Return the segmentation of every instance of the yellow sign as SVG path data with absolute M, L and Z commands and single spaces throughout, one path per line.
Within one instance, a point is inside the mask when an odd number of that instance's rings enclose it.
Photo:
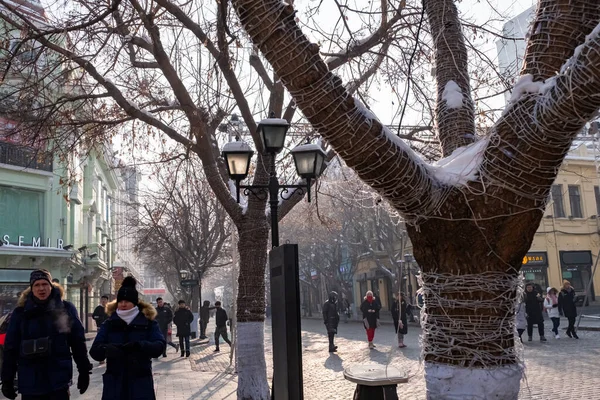
M 544 260 L 543 256 L 525 256 L 523 259 L 522 264 L 526 264 L 529 262 L 543 262 Z

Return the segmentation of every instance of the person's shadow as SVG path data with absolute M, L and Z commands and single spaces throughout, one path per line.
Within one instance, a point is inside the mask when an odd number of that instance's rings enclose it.
M 344 361 L 335 353 L 330 353 L 324 364 L 325 368 L 329 369 L 336 372 L 340 372 L 344 370 L 342 363 Z

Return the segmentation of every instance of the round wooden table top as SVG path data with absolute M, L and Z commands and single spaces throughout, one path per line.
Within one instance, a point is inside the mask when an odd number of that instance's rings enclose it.
M 360 385 L 373 386 L 377 386 L 394 385 L 408 382 L 408 374 L 395 367 L 375 364 L 354 365 L 344 370 L 344 375 L 345 379 Z

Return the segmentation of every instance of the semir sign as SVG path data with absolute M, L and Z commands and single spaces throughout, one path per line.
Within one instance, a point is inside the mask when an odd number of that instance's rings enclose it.
M 24 247 L 51 247 L 51 240 L 49 237 L 46 241 L 45 246 L 42 246 L 42 242 L 40 237 L 31 237 L 31 245 L 24 243 L 25 237 L 23 236 L 18 236 L 18 241 L 15 242 L 17 246 Z M 6 246 L 11 245 L 10 235 L 2 235 L 2 244 Z M 56 239 L 56 248 L 63 249 L 64 242 L 63 239 Z

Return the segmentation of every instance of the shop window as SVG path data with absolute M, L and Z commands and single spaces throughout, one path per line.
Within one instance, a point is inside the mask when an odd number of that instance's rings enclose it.
M 42 238 L 40 242 L 44 243 L 42 231 L 43 231 L 44 201 L 44 193 L 36 191 L 3 186 L 0 186 L 0 239 L 4 239 L 8 235 L 8 241 L 12 244 L 18 244 L 19 240 L 19 236 L 23 236 L 23 244 L 29 245 L 33 245 L 33 238 Z
M 583 218 L 582 209 L 580 191 L 580 187 L 577 185 L 568 185 L 568 189 L 570 205 L 571 209 L 571 217 L 576 218 Z
M 559 185 L 552 185 L 551 192 L 553 203 L 553 210 L 555 218 L 565 218 L 564 205 L 563 200 L 562 185 L 558 184 Z

